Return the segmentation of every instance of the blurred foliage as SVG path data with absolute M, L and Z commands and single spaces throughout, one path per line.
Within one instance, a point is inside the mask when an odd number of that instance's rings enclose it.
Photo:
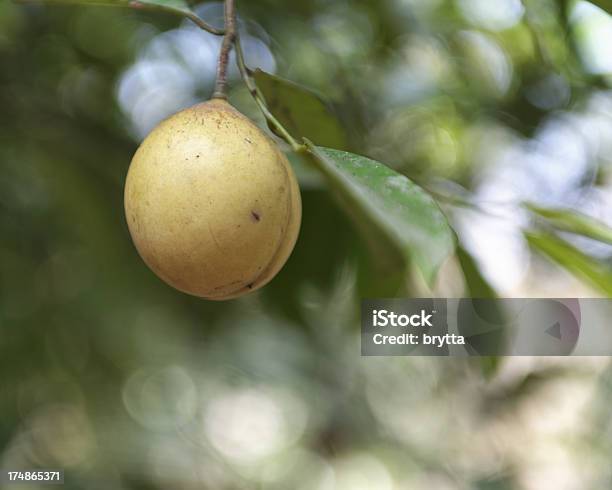
M 526 237 L 530 245 L 564 267 L 568 270 L 575 273 L 579 276 L 583 276 L 586 280 L 590 281 L 608 297 L 612 295 L 612 269 L 604 264 L 601 264 L 584 254 L 579 250 L 560 238 L 552 234 L 542 233 L 535 233 L 527 232 Z
M 142 10 L 0 2 L 0 468 L 64 467 L 68 489 L 404 489 L 610 489 L 610 369 L 607 359 L 498 359 L 360 358 L 358 325 L 360 296 L 587 296 L 612 293 L 610 266 L 612 248 L 600 238 L 612 221 L 612 51 L 612 22 L 607 1 L 541 0 L 399 0 L 311 1 L 243 0 L 238 2 L 247 63 L 326 97 L 325 105 L 291 99 L 291 111 L 302 115 L 294 126 L 319 145 L 341 126 L 346 140 L 335 145 L 380 162 L 432 192 L 457 234 L 458 254 L 445 262 L 432 288 L 410 266 L 400 267 L 384 236 L 378 242 L 336 204 L 335 194 L 307 161 L 294 160 L 302 187 L 304 219 L 297 247 L 283 272 L 261 292 L 237 301 L 211 304 L 169 289 L 148 270 L 134 251 L 123 217 L 122 186 L 129 161 L 139 141 L 158 120 L 211 94 L 218 39 L 173 15 Z M 231 101 L 263 126 L 261 117 L 233 71 Z M 223 6 L 208 2 L 191 8 L 218 27 Z M 565 214 L 535 217 L 524 202 L 543 210 L 563 209 Z M 335 119 L 320 126 L 312 122 L 326 106 Z
M 610 244 L 612 244 L 612 229 L 605 224 L 588 216 L 568 210 L 542 208 L 538 206 L 527 204 L 527 208 L 537 216 L 542 218 L 558 229 L 569 232 L 581 235 Z

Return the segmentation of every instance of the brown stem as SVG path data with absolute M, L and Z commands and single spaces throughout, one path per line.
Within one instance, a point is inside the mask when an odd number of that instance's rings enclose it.
M 227 73 L 229 57 L 232 48 L 237 34 L 236 25 L 235 0 L 225 0 L 224 14 L 225 22 L 225 32 L 221 47 L 218 61 L 215 88 L 212 97 L 214 98 L 227 99 L 226 89 L 227 87 Z
M 225 0 L 225 32 L 219 56 L 215 88 L 212 98 L 227 99 L 226 91 L 227 85 L 227 73 L 229 57 L 232 48 L 235 48 L 237 65 L 244 81 L 248 89 L 267 121 L 276 131 L 292 148 L 295 152 L 304 151 L 305 146 L 298 143 L 274 116 L 269 110 L 262 95 L 251 76 L 245 62 L 244 56 L 236 23 L 235 0 Z
M 205 21 L 192 12 L 187 12 L 182 14 L 197 25 L 197 26 L 206 31 L 217 36 L 224 35 L 224 29 L 218 29 L 205 22 Z

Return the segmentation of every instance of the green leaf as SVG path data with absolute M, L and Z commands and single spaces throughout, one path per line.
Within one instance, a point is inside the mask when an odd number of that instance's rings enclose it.
M 102 6 L 129 7 L 136 9 L 158 10 L 185 16 L 195 16 L 195 15 L 185 0 L 19 0 L 20 3 L 64 4 L 76 4 Z
M 591 3 L 597 6 L 609 14 L 612 14 L 612 0 L 590 0 L 590 4 Z
M 135 6 L 139 3 L 145 5 L 154 5 L 162 8 L 169 9 L 173 9 L 183 11 L 191 11 L 188 3 L 184 0 L 133 0 L 128 2 L 133 6 Z
M 555 262 L 576 276 L 588 282 L 608 296 L 612 296 L 612 270 L 608 266 L 585 254 L 564 240 L 555 235 L 544 233 L 528 232 L 524 232 L 524 235 L 531 247 L 551 260 Z
M 457 250 L 457 256 L 460 264 L 463 271 L 469 296 L 473 298 L 497 298 L 497 294 L 493 288 L 484 277 L 480 271 L 473 257 L 462 247 L 458 245 Z
M 456 246 L 457 257 L 461 266 L 464 276 L 469 296 L 472 298 L 497 298 L 498 296 L 496 292 L 482 274 L 475 260 L 469 252 L 461 246 Z M 498 371 L 501 365 L 502 357 L 498 356 L 480 356 L 471 361 L 478 366 L 485 379 L 489 380 L 493 378 Z M 496 318 L 500 318 L 503 314 L 496 301 L 490 303 L 491 307 L 496 309 Z M 500 336 L 504 335 L 505 328 L 500 330 Z
M 359 209 L 371 222 L 375 223 L 383 236 L 390 239 L 401 252 L 404 258 L 412 260 L 419 268 L 429 285 L 433 284 L 440 266 L 454 250 L 455 237 L 444 215 L 432 197 L 406 177 L 397 173 L 388 167 L 376 161 L 347 152 L 314 146 L 310 141 L 306 140 L 308 147 L 319 167 L 331 184 L 348 199 L 351 205 Z
M 496 375 L 500 368 L 502 360 L 502 356 L 480 356 L 471 362 L 473 362 L 477 364 L 483 376 L 486 380 L 490 380 Z
M 540 207 L 526 202 L 525 207 L 534 214 L 544 219 L 550 224 L 560 230 L 582 235 L 593 239 L 607 243 L 612 244 L 612 229 L 602 222 L 586 215 L 567 209 L 553 209 Z
M 275 76 L 258 69 L 254 73 L 256 84 L 264 96 L 269 110 L 294 137 L 305 137 L 319 145 L 343 149 L 347 148 L 346 134 L 343 128 L 322 96 L 313 91 L 288 80 Z

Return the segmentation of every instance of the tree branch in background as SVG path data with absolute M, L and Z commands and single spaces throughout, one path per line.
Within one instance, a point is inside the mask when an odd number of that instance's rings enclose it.
M 170 13 L 176 15 L 187 18 L 193 22 L 202 29 L 214 35 L 223 35 L 225 30 L 215 28 L 206 22 L 190 9 L 187 4 L 179 1 L 166 3 L 162 0 L 16 0 L 17 3 L 28 4 L 77 4 L 116 7 L 126 7 L 139 10 L 157 11 Z

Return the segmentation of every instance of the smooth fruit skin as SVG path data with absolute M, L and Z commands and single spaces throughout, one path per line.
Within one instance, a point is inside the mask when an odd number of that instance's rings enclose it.
M 222 99 L 214 99 L 177 113 L 161 123 L 147 136 L 132 159 L 125 185 L 125 212 L 130 234 L 139 253 L 151 270 L 168 284 L 186 293 L 213 300 L 230 299 L 249 293 L 263 286 L 277 274 L 290 255 L 298 235 L 301 221 L 301 200 L 298 184 L 289 162 L 273 141 L 247 118 Z

